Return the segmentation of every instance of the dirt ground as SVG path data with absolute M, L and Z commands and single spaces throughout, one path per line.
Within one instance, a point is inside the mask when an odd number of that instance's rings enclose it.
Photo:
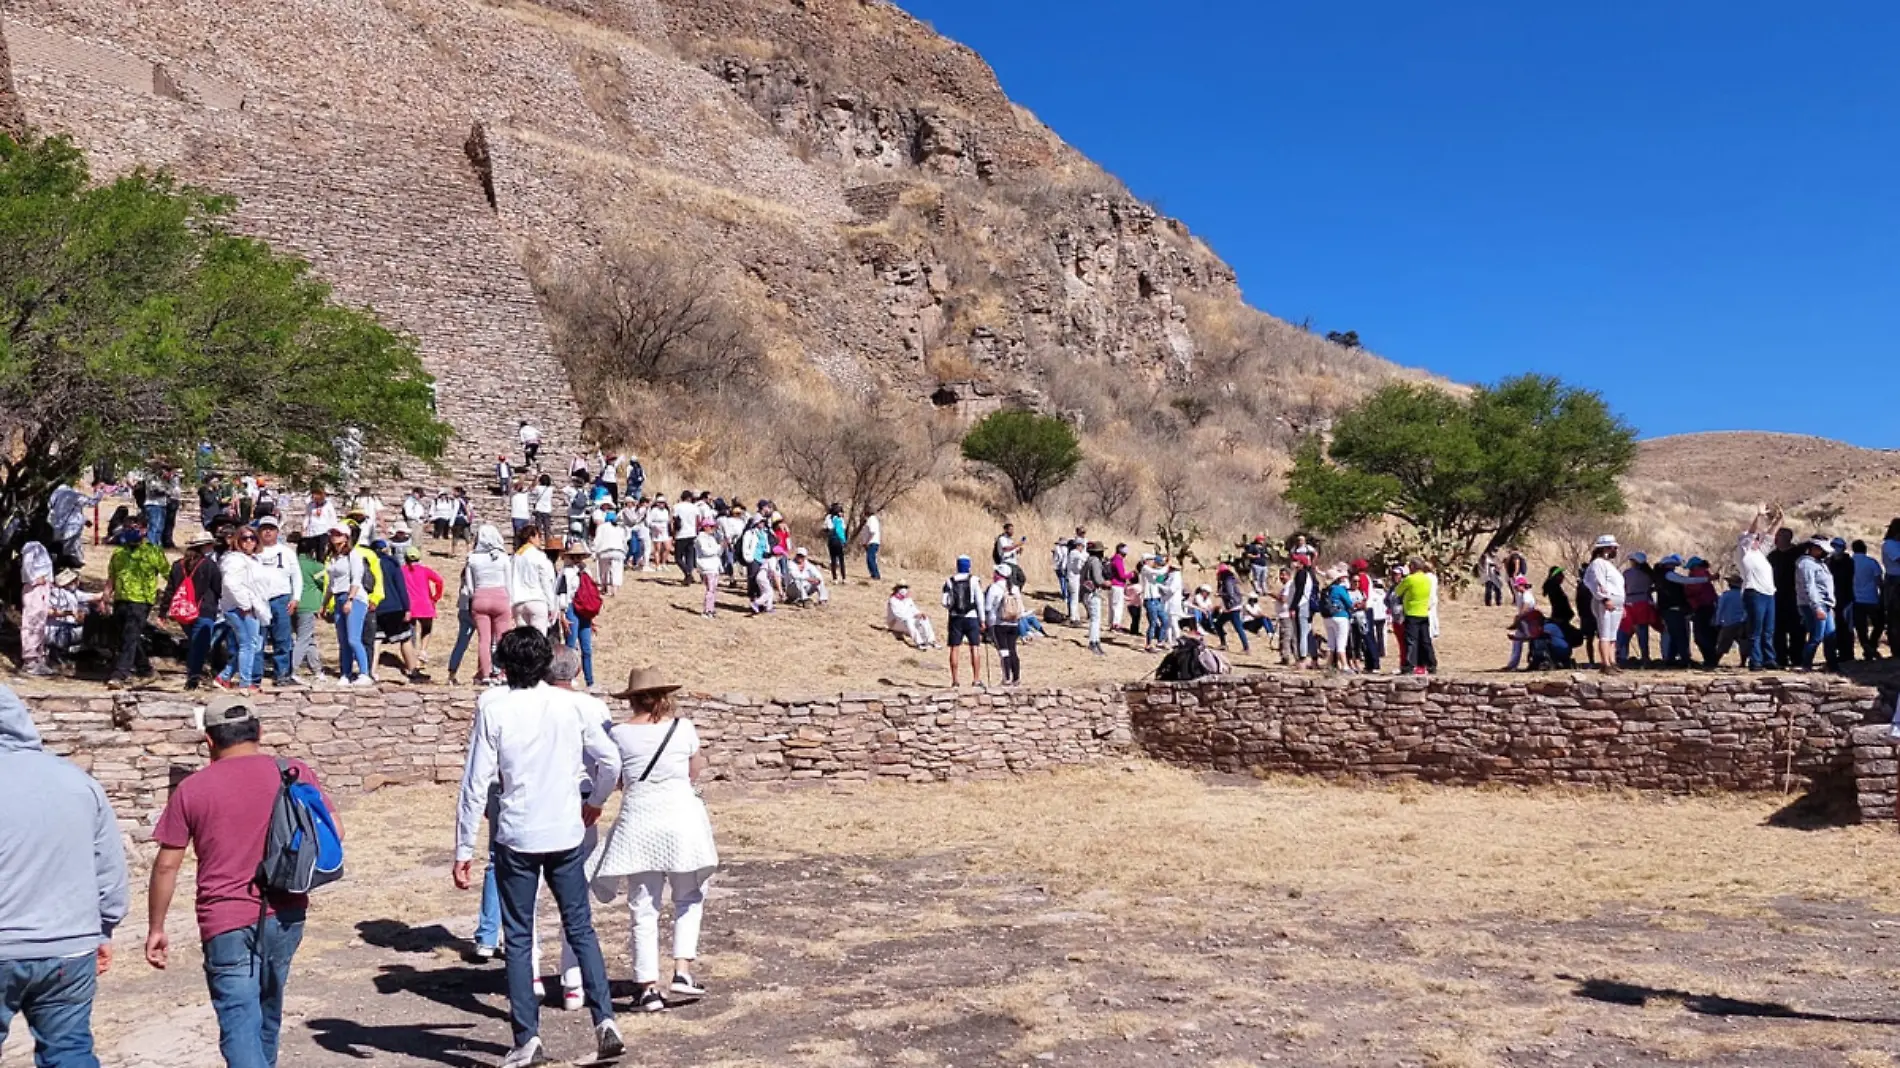
M 712 1065 L 1213 1064 L 1488 1066 L 1597 1065 L 1900 1065 L 1900 1011 L 1893 1007 L 1900 856 L 1890 829 L 1777 827 L 1781 796 L 1667 799 L 1598 793 L 1355 787 L 1211 777 L 1139 763 L 965 785 L 715 789 L 709 797 L 725 863 L 710 901 L 699 973 L 711 996 L 656 1016 L 629 1016 L 625 912 L 602 906 L 597 919 L 633 1053 L 626 1062 Z M 449 885 L 451 791 L 408 787 L 347 799 L 350 877 L 318 898 L 293 979 L 282 1064 L 490 1065 L 508 1042 L 501 964 L 466 960 L 476 898 Z M 216 1064 L 215 1031 L 192 948 L 176 949 L 172 971 L 156 974 L 141 962 L 142 891 L 96 1008 L 103 1061 L 112 1068 L 196 1068 Z M 543 1033 L 557 1058 L 586 1050 L 585 1014 L 547 1010 Z M 191 943 L 188 902 L 177 902 L 171 925 L 175 945 Z

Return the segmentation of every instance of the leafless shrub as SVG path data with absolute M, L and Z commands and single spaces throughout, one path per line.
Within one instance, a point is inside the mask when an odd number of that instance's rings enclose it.
M 1077 481 L 1084 516 L 1087 520 L 1116 524 L 1138 504 L 1140 481 L 1135 472 L 1124 465 L 1097 459 L 1085 464 Z M 1132 525 L 1140 525 L 1137 518 Z
M 608 244 L 598 261 L 567 271 L 542 288 L 575 388 L 609 403 L 641 385 L 667 387 L 695 394 L 719 394 L 749 378 L 762 357 L 752 324 L 725 299 L 719 272 L 707 261 L 618 241 Z
M 1195 560 L 1194 546 L 1205 533 L 1200 524 L 1207 507 L 1206 500 L 1194 483 L 1194 478 L 1186 466 L 1173 466 L 1162 470 L 1155 479 L 1155 497 L 1160 516 L 1154 530 L 1154 542 L 1158 550 L 1169 558 L 1184 563 Z
M 844 505 L 848 535 L 855 538 L 870 516 L 887 510 L 931 473 L 935 463 L 921 421 L 896 419 L 882 404 L 847 407 L 835 413 L 808 411 L 784 422 L 778 433 L 778 464 L 785 475 L 800 492 L 822 509 L 836 502 Z

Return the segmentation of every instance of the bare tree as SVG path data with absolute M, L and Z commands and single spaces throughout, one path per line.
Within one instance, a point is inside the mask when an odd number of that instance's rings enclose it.
M 701 394 L 721 392 L 752 374 L 762 356 L 750 325 L 725 297 L 721 274 L 709 261 L 620 241 L 607 245 L 598 261 L 565 273 L 544 291 L 577 386 L 603 396 L 615 396 L 631 384 L 666 385 Z
M 1120 464 L 1102 460 L 1094 460 L 1084 465 L 1078 484 L 1082 498 L 1084 516 L 1088 520 L 1115 525 L 1137 502 L 1141 484 L 1134 471 Z
M 786 429 L 779 435 L 778 463 L 788 478 L 810 501 L 823 508 L 836 503 L 844 504 L 848 537 L 856 537 L 870 516 L 885 511 L 929 475 L 935 463 L 918 428 L 873 404 L 830 415 L 812 412 L 786 422 Z
M 1182 563 L 1194 559 L 1193 546 L 1205 533 L 1198 522 L 1208 506 L 1195 486 L 1188 468 L 1176 466 L 1165 469 L 1155 478 L 1156 502 L 1161 514 L 1154 530 L 1154 543 L 1163 555 Z

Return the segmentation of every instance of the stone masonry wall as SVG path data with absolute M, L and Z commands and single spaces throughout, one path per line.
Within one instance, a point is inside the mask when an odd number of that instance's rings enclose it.
M 1128 751 L 1123 697 L 1113 688 L 1075 691 L 913 692 L 771 700 L 686 696 L 679 704 L 699 729 L 715 777 L 747 782 L 812 779 L 933 781 L 983 777 L 1088 763 Z M 428 688 L 369 693 L 320 691 L 269 694 L 258 702 L 267 746 L 310 761 L 328 788 L 341 792 L 371 791 L 383 785 L 460 781 L 474 704 L 471 692 Z M 131 837 L 144 840 L 175 783 L 207 760 L 187 695 L 125 693 L 86 696 L 24 695 L 49 750 L 67 756 L 100 780 Z
M 1261 675 L 1209 685 L 1153 683 L 1129 691 L 1133 738 L 1150 755 L 1171 762 L 1226 770 L 1288 771 L 1344 778 L 1406 778 L 1453 783 L 1583 784 L 1677 791 L 1843 787 L 1853 773 L 1852 730 L 1877 715 L 1875 691 L 1820 677 L 1770 676 L 1671 681 L 1580 681 L 1558 677 L 1533 682 Z
M 10 58 L 4 24 L 0 24 L 0 133 L 17 133 L 24 127 L 24 113 L 22 105 L 13 84 Z

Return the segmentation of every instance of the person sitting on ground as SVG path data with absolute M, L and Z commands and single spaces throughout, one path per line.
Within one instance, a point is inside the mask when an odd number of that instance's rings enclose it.
M 49 664 L 73 661 L 82 647 L 85 621 L 101 600 L 101 595 L 84 591 L 79 585 L 80 573 L 75 570 L 65 570 L 57 575 L 49 595 L 46 642 L 49 653 Z
M 895 634 L 908 637 L 914 647 L 920 650 L 935 648 L 938 644 L 932 623 L 911 597 L 908 584 L 900 583 L 893 588 L 887 603 L 886 626 Z
M 788 573 L 790 584 L 788 602 L 801 605 L 815 604 L 822 605 L 828 604 L 829 590 L 824 571 L 811 562 L 808 551 L 802 546 L 795 551 Z
M 1202 584 L 1197 587 L 1187 600 L 1185 616 L 1194 620 L 1203 632 L 1212 630 L 1218 609 L 1213 590 L 1210 585 Z

